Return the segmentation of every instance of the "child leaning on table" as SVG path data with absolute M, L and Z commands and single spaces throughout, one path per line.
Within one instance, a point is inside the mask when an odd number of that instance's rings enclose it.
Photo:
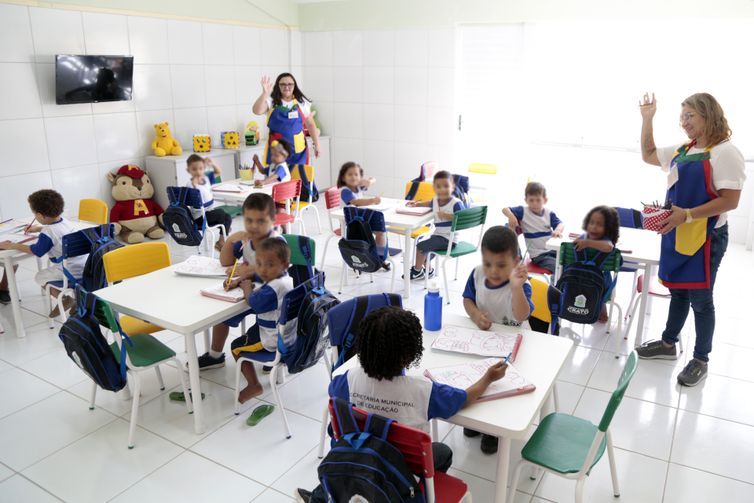
M 429 207 L 433 209 L 434 225 L 434 231 L 431 236 L 417 243 L 416 248 L 416 258 L 415 263 L 411 270 L 410 276 L 411 280 L 422 279 L 427 274 L 431 279 L 434 275 L 434 269 L 425 272 L 426 258 L 430 251 L 447 250 L 451 233 L 451 229 L 454 213 L 462 210 L 466 207 L 463 202 L 452 194 L 455 187 L 453 176 L 450 172 L 443 170 L 435 173 L 433 180 L 433 187 L 435 195 L 431 201 L 410 201 L 405 205 L 416 207 Z M 454 239 L 454 246 L 458 239 L 456 235 Z
M 0 249 L 6 250 L 11 249 L 41 257 L 47 255 L 50 260 L 50 267 L 38 271 L 34 279 L 41 286 L 57 281 L 62 281 L 64 277 L 62 254 L 62 240 L 64 236 L 77 230 L 70 222 L 62 217 L 64 206 L 64 199 L 58 192 L 48 189 L 43 189 L 28 195 L 28 202 L 35 219 L 40 225 L 33 225 L 27 228 L 24 232 L 40 232 L 39 237 L 36 243 L 31 245 L 11 243 L 10 241 L 0 242 Z M 81 278 L 88 254 L 68 259 L 65 266 L 74 278 Z M 63 300 L 63 307 L 67 311 L 75 306 L 75 299 L 67 296 Z M 49 313 L 49 317 L 54 317 L 60 314 L 57 306 Z M 55 298 L 60 293 L 59 289 L 52 287 L 51 293 Z
M 222 171 L 220 167 L 213 161 L 209 157 L 203 158 L 196 154 L 191 154 L 187 159 L 187 171 L 191 178 L 186 186 L 190 188 L 194 188 L 198 190 L 201 196 L 207 227 L 222 225 L 225 229 L 225 236 L 229 234 L 232 221 L 230 215 L 220 208 L 214 208 L 214 202 L 212 190 L 212 182 L 209 177 L 205 174 L 208 166 L 212 168 L 212 178 L 221 176 Z M 191 213 L 195 223 L 201 226 L 202 222 L 202 210 L 191 208 Z M 225 240 L 221 234 L 215 246 L 218 251 L 221 250 Z
M 286 161 L 292 150 L 291 146 L 283 139 L 273 140 L 270 144 L 270 156 L 271 162 L 269 166 L 265 169 L 256 153 L 253 157 L 253 167 L 266 177 L 262 180 L 256 180 L 255 186 L 258 187 L 275 183 L 291 181 L 291 174 Z
M 463 293 L 464 307 L 468 315 L 480 329 L 487 330 L 495 323 L 528 328 L 528 318 L 534 307 L 532 301 L 532 288 L 528 281 L 527 270 L 520 258 L 517 236 L 512 229 L 501 226 L 493 226 L 484 233 L 481 245 L 482 265 L 475 267 L 470 275 Z M 498 446 L 498 437 L 482 435 L 481 450 L 486 454 L 496 453 Z M 464 435 L 468 437 L 478 436 L 479 432 L 464 428 Z
M 429 421 L 434 418 L 449 418 L 465 407 L 474 403 L 490 384 L 504 377 L 508 365 L 500 362 L 489 368 L 481 379 L 465 390 L 433 382 L 422 375 L 406 375 L 405 369 L 419 364 L 423 353 L 423 336 L 421 323 L 413 313 L 394 306 L 388 306 L 374 311 L 365 317 L 360 326 L 360 334 L 357 340 L 357 352 L 360 365 L 334 377 L 329 387 L 329 396 L 349 401 L 360 409 L 386 417 L 407 425 L 429 432 Z M 435 469 L 445 473 L 452 465 L 452 451 L 446 444 L 433 442 L 432 447 Z M 299 488 L 295 494 L 297 501 L 312 502 L 326 502 L 324 491 L 319 485 L 312 493 Z M 380 403 L 396 404 L 388 409 L 381 408 Z

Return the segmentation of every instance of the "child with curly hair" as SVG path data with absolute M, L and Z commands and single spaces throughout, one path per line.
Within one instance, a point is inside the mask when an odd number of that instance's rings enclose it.
M 429 432 L 429 421 L 434 418 L 448 418 L 454 415 L 461 409 L 475 402 L 490 384 L 504 377 L 507 367 L 502 361 L 489 368 L 482 378 L 465 390 L 433 382 L 422 375 L 405 375 L 405 369 L 418 365 L 423 353 L 421 322 L 414 314 L 399 307 L 389 306 L 374 311 L 365 317 L 360 326 L 360 333 L 357 343 L 357 353 L 361 365 L 333 378 L 329 388 L 329 396 L 346 400 L 360 409 L 386 417 L 416 428 Z M 435 442 L 432 446 L 435 469 L 445 473 L 452 465 L 452 451 L 447 445 Z M 324 490 L 319 486 L 312 492 L 297 488 L 296 495 L 297 501 L 310 502 L 325 502 Z

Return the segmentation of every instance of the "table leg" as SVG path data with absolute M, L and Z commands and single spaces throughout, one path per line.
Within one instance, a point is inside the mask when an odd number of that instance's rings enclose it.
M 509 438 L 499 438 L 498 461 L 495 490 L 495 503 L 505 503 L 507 494 L 507 486 L 509 471 L 511 439 Z
M 410 298 L 410 292 L 411 280 L 410 278 L 411 268 L 414 259 L 413 255 L 414 251 L 411 245 L 411 230 L 407 229 L 404 232 L 404 243 L 403 258 L 404 262 L 403 266 L 404 284 L 404 292 L 403 296 L 406 300 Z
M 651 280 L 653 272 L 653 265 L 648 263 L 644 265 L 644 287 L 642 290 L 640 300 L 640 306 L 638 316 L 636 336 L 634 342 L 634 348 L 642 343 L 644 323 L 645 319 L 648 295 Z
M 14 264 L 11 257 L 5 257 L 3 261 L 8 284 L 14 322 L 17 337 L 22 338 L 26 336 L 25 330 L 23 325 L 19 295 L 14 268 Z
M 204 433 L 203 412 L 203 406 L 201 396 L 200 381 L 197 350 L 195 336 L 194 334 L 185 334 L 185 346 L 188 357 L 189 377 L 193 409 L 195 431 L 198 435 Z

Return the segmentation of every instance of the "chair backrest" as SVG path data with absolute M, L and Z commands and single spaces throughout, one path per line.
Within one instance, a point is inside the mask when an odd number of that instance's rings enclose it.
M 436 172 L 439 171 L 439 163 L 436 161 L 424 161 L 420 167 L 420 180 L 432 180 Z
M 311 185 L 314 183 L 314 167 L 311 165 L 294 165 L 291 170 L 291 176 L 292 180 L 303 180 L 304 178 L 308 180 L 308 184 Z M 305 177 L 302 176 L 301 170 L 303 170 Z
M 373 232 L 382 232 L 386 231 L 384 216 L 383 212 L 362 207 L 346 206 L 343 210 L 346 225 L 358 217 L 362 217 L 369 226 Z
M 400 295 L 383 293 L 356 297 L 343 302 L 331 309 L 328 313 L 328 324 L 331 346 L 341 346 L 349 334 L 352 333 L 352 328 L 356 330 L 361 320 L 372 311 L 388 306 L 395 306 L 402 307 L 402 301 Z
M 315 288 L 324 286 L 324 273 L 320 271 L 317 275 L 306 281 L 301 283 L 291 290 L 286 293 L 281 301 L 280 314 L 278 321 L 279 327 L 298 317 L 302 302 L 307 293 Z
M 415 474 L 428 479 L 433 478 L 435 472 L 432 451 L 432 439 L 428 433 L 397 422 L 393 422 L 388 432 L 387 441 L 399 450 L 403 455 L 409 469 Z M 330 414 L 334 437 L 337 441 L 341 437 L 335 412 L 333 399 L 331 399 L 328 406 Z M 354 407 L 353 412 L 357 423 L 362 430 L 368 415 L 365 411 Z
M 64 259 L 75 257 L 87 254 L 92 251 L 92 243 L 85 235 L 82 229 L 75 232 L 64 235 L 62 241 L 62 255 Z M 99 237 L 108 237 L 115 240 L 114 231 L 114 224 L 103 224 L 97 227 L 93 227 L 89 229 Z
M 190 208 L 199 209 L 203 208 L 203 204 L 201 194 L 198 189 L 190 187 L 170 186 L 166 188 L 168 199 L 170 204 L 177 203 L 184 204 Z
M 615 207 L 619 218 L 619 224 L 621 227 L 643 229 L 643 216 L 641 211 L 630 208 Z
M 333 186 L 325 191 L 325 198 L 326 208 L 329 210 L 340 207 L 340 190 L 337 186 Z
M 530 282 L 532 289 L 532 301 L 534 305 L 534 309 L 531 314 L 531 316 L 549 324 L 552 320 L 552 316 L 548 306 L 548 289 L 550 285 L 543 281 L 535 278 L 531 278 Z
M 286 241 L 290 249 L 291 254 L 290 265 L 309 266 L 314 266 L 314 258 L 316 255 L 316 243 L 313 239 L 306 236 L 302 236 L 290 234 L 286 234 L 282 236 Z
M 103 260 L 108 284 L 148 273 L 171 265 L 170 252 L 166 242 L 149 242 L 129 245 L 110 252 L 104 255 Z
M 479 207 L 468 208 L 454 213 L 451 229 L 451 232 L 463 230 L 486 224 L 487 206 L 477 206 Z
M 562 242 L 560 248 L 559 259 L 561 266 L 566 266 L 578 261 L 576 255 L 575 246 L 570 242 Z M 615 247 L 613 251 L 607 258 L 602 265 L 602 270 L 608 272 L 618 272 L 623 262 L 622 256 L 620 250 Z M 593 249 L 587 249 L 587 257 L 591 259 L 599 252 Z
M 608 428 L 631 380 L 636 372 L 638 359 L 636 351 L 632 351 L 629 355 L 616 387 L 609 400 L 598 427 L 600 431 L 605 432 Z
M 78 217 L 79 220 L 99 224 L 108 224 L 108 206 L 104 201 L 94 198 L 89 199 L 81 199 L 79 204 Z
M 300 197 L 302 181 L 300 179 L 275 184 L 272 188 L 272 199 L 276 202 L 285 202 L 292 199 Z
M 497 174 L 497 165 L 490 163 L 471 163 L 468 167 L 468 173 L 489 174 Z
M 428 201 L 432 200 L 435 194 L 432 182 L 424 181 L 418 182 L 410 181 L 406 183 L 405 191 L 405 195 L 406 199 L 409 199 L 409 195 L 414 184 L 418 184 L 412 199 L 410 200 L 417 201 Z

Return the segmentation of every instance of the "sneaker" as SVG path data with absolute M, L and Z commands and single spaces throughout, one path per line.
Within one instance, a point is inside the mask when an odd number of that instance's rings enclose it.
M 653 341 L 649 341 L 636 348 L 638 357 L 642 359 L 656 359 L 677 360 L 677 351 L 675 345 L 670 347 L 666 347 L 662 340 L 655 340 Z
M 481 441 L 481 451 L 485 454 L 495 454 L 498 450 L 498 437 L 492 436 L 483 433 Z
M 433 269 L 429 269 L 428 276 L 429 279 L 432 279 L 435 275 L 435 269 L 431 268 Z
M 475 430 L 473 430 L 469 428 L 464 427 L 463 430 L 463 436 L 471 438 L 476 437 L 480 435 L 481 433 Z
M 695 386 L 707 377 L 707 371 L 708 365 L 693 357 L 679 374 L 677 378 L 679 384 L 691 387 Z
M 297 503 L 307 503 L 311 500 L 312 492 L 304 489 L 298 488 L 294 493 L 295 498 Z
M 391 263 L 387 261 L 384 261 L 381 267 L 386 271 L 389 272 L 391 269 Z
M 223 367 L 225 366 L 225 355 L 224 353 L 217 357 L 212 357 L 208 352 L 198 357 L 199 369 L 204 370 Z
M 10 295 L 8 290 L 0 290 L 0 304 L 2 304 L 6 305 L 11 303 L 11 300 Z
M 412 280 L 416 280 L 423 279 L 425 275 L 425 269 L 423 266 L 422 268 L 417 270 L 416 268 L 412 266 L 410 272 L 410 279 Z

